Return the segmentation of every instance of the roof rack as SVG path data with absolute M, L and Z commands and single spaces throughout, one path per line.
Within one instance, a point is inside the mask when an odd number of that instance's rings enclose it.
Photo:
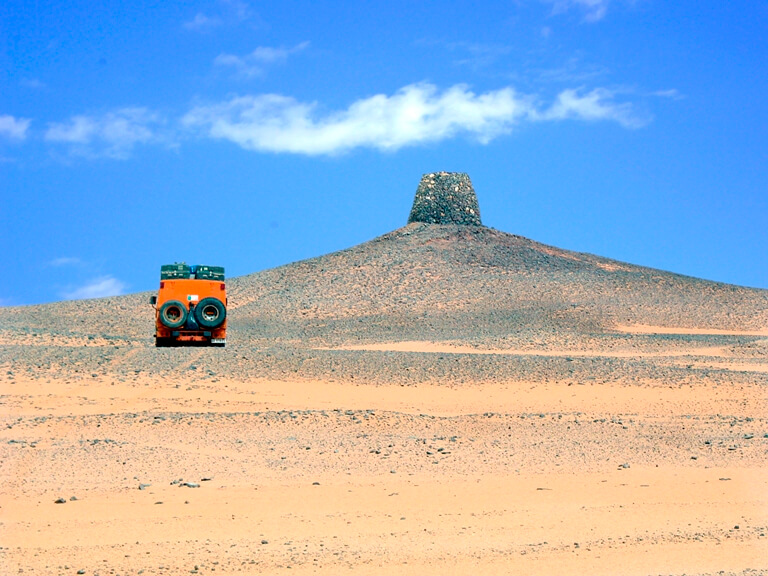
M 184 279 L 197 279 L 223 281 L 225 277 L 224 267 L 203 265 L 188 265 L 183 262 L 161 266 L 161 280 Z

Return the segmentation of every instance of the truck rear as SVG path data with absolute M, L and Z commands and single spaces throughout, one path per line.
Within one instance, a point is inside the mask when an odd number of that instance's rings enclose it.
M 226 345 L 227 301 L 224 271 L 224 267 L 196 265 L 189 266 L 183 263 L 161 266 L 160 288 L 157 296 L 152 296 L 150 300 L 156 311 L 156 326 L 155 341 L 157 347 L 178 346 L 215 346 L 222 347 Z

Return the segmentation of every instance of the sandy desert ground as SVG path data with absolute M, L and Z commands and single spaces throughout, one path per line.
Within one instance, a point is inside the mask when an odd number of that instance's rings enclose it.
M 225 349 L 154 349 L 151 338 L 152 313 L 146 294 L 52 306 L 0 310 L 0 471 L 0 569 L 3 574 L 343 574 L 768 575 L 768 324 L 765 319 L 766 292 L 705 284 L 715 308 L 635 308 L 621 300 L 632 322 L 617 322 L 617 312 L 598 317 L 593 301 L 564 284 L 565 302 L 521 319 L 520 330 L 501 330 L 509 318 L 467 324 L 466 317 L 485 318 L 447 288 L 429 298 L 427 315 L 408 303 L 407 314 L 420 320 L 366 315 L 362 299 L 336 309 L 317 300 L 317 286 L 287 297 L 274 276 L 286 276 L 285 285 L 299 286 L 303 268 L 330 286 L 341 282 L 327 260 L 233 281 L 229 343 Z M 564 333 L 556 322 L 576 306 L 593 315 L 572 333 Z M 694 290 L 684 280 L 663 278 L 669 289 Z M 299 302 L 294 306 L 253 308 L 279 298 Z M 466 276 L 496 292 L 489 274 Z M 629 274 L 600 262 L 599 274 Z M 429 281 L 448 272 L 421 267 Z M 737 297 L 723 311 L 715 307 L 720 300 Z M 650 292 L 641 303 L 657 301 Z
M 698 363 L 756 375 L 754 383 L 664 386 L 660 382 L 589 384 L 527 382 L 401 385 L 364 385 L 335 381 L 226 380 L 214 377 L 137 377 L 124 381 L 62 372 L 35 379 L 10 377 L 11 366 L 3 365 L 2 554 L 7 573 L 74 574 L 281 573 L 356 573 L 611 574 L 768 574 L 768 491 L 765 375 L 768 368 L 768 339 L 756 341 L 747 359 L 730 350 L 697 348 L 654 357 L 672 363 Z M 406 354 L 474 354 L 447 342 L 376 345 Z M 182 350 L 204 375 L 209 350 Z M 513 355 L 515 351 L 480 351 Z

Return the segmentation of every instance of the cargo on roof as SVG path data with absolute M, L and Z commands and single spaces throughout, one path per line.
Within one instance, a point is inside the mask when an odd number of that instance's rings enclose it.
M 182 279 L 199 279 L 221 281 L 225 280 L 225 274 L 224 267 L 219 266 L 197 265 L 188 265 L 184 262 L 171 264 L 161 266 L 161 280 Z

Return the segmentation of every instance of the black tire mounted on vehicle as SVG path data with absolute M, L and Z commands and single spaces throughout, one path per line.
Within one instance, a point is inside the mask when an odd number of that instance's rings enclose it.
M 226 317 L 226 309 L 223 303 L 216 298 L 210 297 L 201 300 L 194 309 L 194 314 L 199 326 L 211 329 L 219 327 L 224 321 Z
M 169 300 L 162 305 L 159 311 L 160 322 L 165 326 L 172 329 L 183 327 L 187 319 L 188 313 L 186 306 L 182 302 L 175 300 Z

